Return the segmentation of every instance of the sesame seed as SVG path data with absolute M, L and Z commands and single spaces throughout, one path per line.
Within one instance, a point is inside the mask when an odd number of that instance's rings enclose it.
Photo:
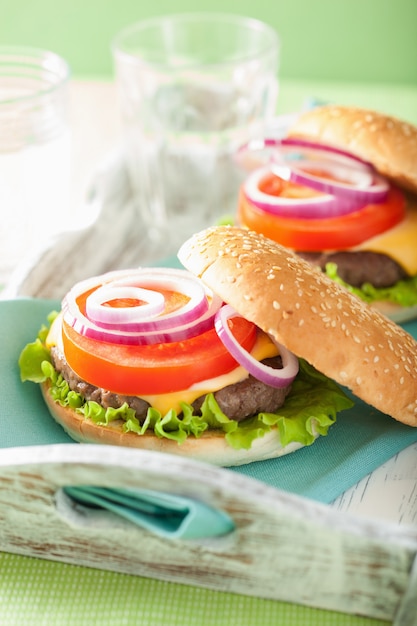
M 276 310 L 279 310 L 281 305 L 280 304 L 278 301 L 274 300 L 272 304 L 273 304 L 273 308 Z

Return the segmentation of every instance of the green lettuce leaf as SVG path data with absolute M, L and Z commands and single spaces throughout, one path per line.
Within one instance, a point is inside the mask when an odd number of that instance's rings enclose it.
M 334 281 L 342 285 L 348 290 L 366 302 L 383 301 L 388 301 L 406 307 L 417 305 L 417 275 L 405 280 L 401 280 L 391 287 L 383 288 L 377 288 L 369 283 L 364 283 L 360 289 L 347 284 L 338 274 L 337 269 L 337 264 L 331 262 L 326 264 L 325 272 Z
M 48 315 L 48 325 L 42 325 L 34 342 L 27 345 L 21 352 L 18 363 L 20 370 L 20 375 L 22 382 L 29 380 L 36 383 L 44 382 L 46 378 L 42 371 L 42 363 L 45 361 L 51 362 L 49 350 L 45 345 L 50 326 L 58 313 L 54 311 Z
M 140 436 L 147 432 L 153 432 L 158 437 L 171 439 L 181 445 L 189 436 L 199 438 L 205 431 L 213 429 L 223 431 L 227 442 L 232 447 L 238 449 L 249 449 L 255 439 L 263 436 L 273 428 L 277 427 L 283 446 L 293 442 L 299 442 L 304 445 L 309 445 L 314 442 L 316 434 L 326 435 L 330 426 L 335 422 L 337 413 L 342 410 L 352 407 L 354 403 L 336 383 L 318 372 L 304 360 L 300 360 L 300 371 L 283 406 L 275 413 L 263 413 L 239 422 L 229 419 L 221 410 L 212 393 L 207 394 L 201 408 L 201 414 L 195 414 L 192 405 L 182 402 L 182 413 L 179 417 L 175 410 L 170 410 L 164 415 L 154 408 L 149 408 L 144 422 L 140 423 L 134 411 L 125 403 L 119 408 L 104 408 L 93 401 L 86 401 L 80 394 L 70 390 L 66 381 L 53 367 L 49 352 L 44 343 L 46 335 L 44 327 L 35 341 L 25 346 L 19 358 L 22 381 L 30 381 L 40 383 L 48 380 L 50 384 L 50 392 L 54 400 L 64 406 L 69 406 L 80 414 L 98 424 L 111 427 L 111 422 L 122 419 L 124 431 L 135 433 Z

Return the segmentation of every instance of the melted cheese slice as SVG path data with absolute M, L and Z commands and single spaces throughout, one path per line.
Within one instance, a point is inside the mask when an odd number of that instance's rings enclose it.
M 55 318 L 50 326 L 48 334 L 44 343 L 49 350 L 56 345 L 63 354 L 62 329 L 62 312 L 60 312 Z
M 178 413 L 182 412 L 181 406 L 181 402 L 192 403 L 199 397 L 208 393 L 213 392 L 232 384 L 239 382 L 249 376 L 247 370 L 240 366 L 238 366 L 230 372 L 214 378 L 205 380 L 198 383 L 186 390 L 164 394 L 146 395 L 140 396 L 152 406 L 161 412 L 162 415 L 166 414 L 170 409 L 174 409 Z M 259 361 L 278 355 L 278 349 L 266 334 L 260 331 L 251 352 L 252 356 Z M 62 314 L 59 314 L 52 323 L 46 341 L 46 345 L 49 349 L 53 346 L 57 346 L 61 352 L 64 352 L 62 341 Z
M 359 246 L 355 247 L 355 250 L 368 251 L 383 253 L 391 257 L 408 272 L 411 277 L 417 275 L 417 207 L 408 208 L 404 221 L 382 234 L 374 237 Z

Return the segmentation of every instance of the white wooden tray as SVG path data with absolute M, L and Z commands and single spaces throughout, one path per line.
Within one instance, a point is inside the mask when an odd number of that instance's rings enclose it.
M 324 505 L 274 489 L 254 480 L 223 469 L 164 454 L 92 445 L 56 444 L 58 445 L 3 449 L 0 456 L 0 526 L 1 548 L 6 551 L 183 583 L 296 603 L 393 621 L 396 626 L 415 626 L 417 622 L 417 529 L 373 521 L 364 521 L 336 511 Z M 117 488 L 145 488 L 199 499 L 231 516 L 236 529 L 224 536 L 205 540 L 180 540 L 163 538 L 110 514 L 94 524 L 88 522 L 88 511 L 77 505 L 63 507 L 57 504 L 57 495 L 63 486 L 90 485 Z

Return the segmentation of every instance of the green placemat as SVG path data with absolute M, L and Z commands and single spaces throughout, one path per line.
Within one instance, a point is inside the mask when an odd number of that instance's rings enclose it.
M 286 603 L 226 593 L 127 575 L 0 553 L 0 623 L 5 626 L 96 626 L 331 626 L 387 626 L 387 622 L 313 609 Z

